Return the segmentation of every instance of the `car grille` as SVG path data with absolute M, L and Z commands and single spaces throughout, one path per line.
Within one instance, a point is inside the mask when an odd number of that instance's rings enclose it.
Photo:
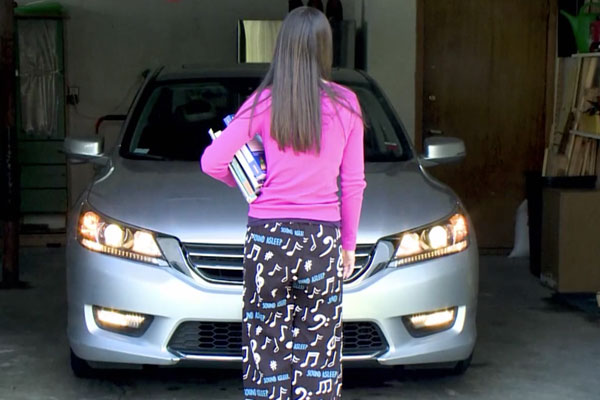
M 227 356 L 241 356 L 241 323 L 227 322 L 206 322 L 188 321 L 179 325 L 168 344 L 168 350 L 186 355 L 199 355 L 208 356 L 212 355 Z M 343 322 L 343 356 L 350 356 L 369 355 L 387 350 L 388 345 L 380 329 L 374 322 Z
M 184 244 L 182 247 L 188 263 L 193 270 L 201 277 L 210 282 L 222 284 L 241 284 L 243 277 L 243 245 L 237 245 L 194 244 Z M 370 244 L 358 245 L 356 249 L 356 261 L 354 270 L 350 278 L 345 281 L 350 282 L 356 279 L 360 276 L 368 269 L 374 245 Z

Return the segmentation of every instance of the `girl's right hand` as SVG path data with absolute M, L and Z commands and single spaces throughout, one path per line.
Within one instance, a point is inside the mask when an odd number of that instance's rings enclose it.
M 342 256 L 343 274 L 343 278 L 344 280 L 350 277 L 354 269 L 355 261 L 355 251 L 346 250 L 342 249 Z

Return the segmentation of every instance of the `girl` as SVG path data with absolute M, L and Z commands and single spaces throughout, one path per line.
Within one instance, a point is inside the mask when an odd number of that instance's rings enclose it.
M 342 281 L 350 276 L 354 266 L 356 237 L 364 189 L 363 123 L 359 104 L 355 94 L 348 89 L 330 81 L 332 56 L 332 42 L 330 26 L 324 14 L 314 8 L 300 7 L 291 12 L 283 22 L 276 43 L 273 60 L 263 81 L 255 92 L 242 106 L 228 127 L 204 152 L 201 161 L 203 172 L 234 187 L 235 181 L 228 168 L 237 150 L 257 134 L 262 138 L 267 166 L 267 174 L 259 196 L 249 207 L 244 253 L 243 324 L 243 375 L 245 399 L 339 399 L 341 395 L 342 324 L 341 319 Z M 337 195 L 340 178 L 341 200 Z

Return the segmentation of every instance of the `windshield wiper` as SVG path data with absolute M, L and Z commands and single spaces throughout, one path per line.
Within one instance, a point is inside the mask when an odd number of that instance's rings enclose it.
M 128 152 L 126 157 L 128 158 L 144 160 L 168 161 L 172 161 L 172 159 L 164 156 L 149 154 L 144 154 Z

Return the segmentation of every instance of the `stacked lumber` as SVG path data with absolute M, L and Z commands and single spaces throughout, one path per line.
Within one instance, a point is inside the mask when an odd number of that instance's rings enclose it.
M 570 58 L 560 59 L 558 69 L 556 84 L 556 99 L 554 121 L 549 144 L 545 153 L 543 169 L 543 176 L 600 176 L 600 76 L 598 72 L 598 66 L 600 53 L 577 54 Z

